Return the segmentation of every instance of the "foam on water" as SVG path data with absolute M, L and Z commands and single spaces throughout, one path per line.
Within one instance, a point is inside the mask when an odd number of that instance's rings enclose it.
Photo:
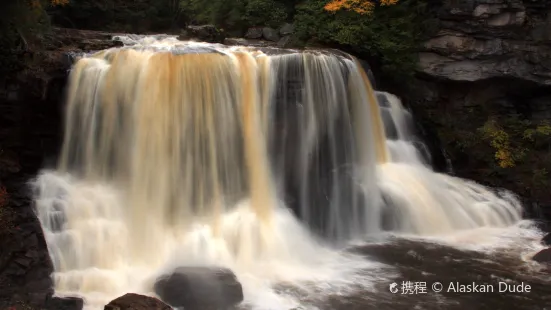
M 262 309 L 289 309 L 299 305 L 293 296 L 277 295 L 273 289 L 274 285 L 291 284 L 306 291 L 340 291 L 352 286 L 369 288 L 372 279 L 355 275 L 358 270 L 375 270 L 384 268 L 380 264 L 372 263 L 350 254 L 341 253 L 323 245 L 303 227 L 287 209 L 279 207 L 275 213 L 272 227 L 263 226 L 245 200 L 221 218 L 221 235 L 215 236 L 212 223 L 199 220 L 188 227 L 148 227 L 147 230 L 162 229 L 163 238 L 158 240 L 160 245 L 152 260 L 145 263 L 140 259 L 133 259 L 127 250 L 131 245 L 128 233 L 126 209 L 115 186 L 101 185 L 74 180 L 69 176 L 50 171 L 41 174 L 34 182 L 33 186 L 42 193 L 36 201 L 38 209 L 49 211 L 40 213 L 42 222 L 50 221 L 50 227 L 56 227 L 54 213 L 64 217 L 58 223 L 67 223 L 63 230 L 45 231 L 45 236 L 54 260 L 55 270 L 63 270 L 54 274 L 59 295 L 84 295 L 87 309 L 100 309 L 111 300 L 128 292 L 133 292 L 154 295 L 151 289 L 157 277 L 180 266 L 223 266 L 233 270 L 244 287 L 245 302 Z M 71 252 L 60 254 L 66 248 L 70 248 Z

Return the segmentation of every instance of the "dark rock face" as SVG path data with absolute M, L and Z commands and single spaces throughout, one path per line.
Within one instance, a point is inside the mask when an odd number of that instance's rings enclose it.
M 439 16 L 442 27 L 438 35 L 425 42 L 425 51 L 419 55 L 421 71 L 432 76 L 459 81 L 474 81 L 496 77 L 504 77 L 517 78 L 551 86 L 551 15 L 547 13 L 551 10 L 551 3 L 544 0 L 527 1 L 519 0 L 471 0 L 467 1 L 449 1 L 441 8 Z
M 551 233 L 548 234 L 542 238 L 541 243 L 544 245 L 551 246 Z
M 104 310 L 172 310 L 172 308 L 161 301 L 155 298 L 136 294 L 129 293 L 112 301 L 104 307 Z
M 158 279 L 154 286 L 155 292 L 161 299 L 174 307 L 183 307 L 187 310 L 227 309 L 240 303 L 243 299 L 243 292 L 241 284 L 238 282 L 234 274 L 229 269 L 219 269 L 204 267 L 179 267 L 172 274 L 164 276 Z
M 54 28 L 52 33 L 44 38 L 42 48 L 30 48 L 20 54 L 23 66 L 19 71 L 0 77 L 0 189 L 5 188 L 8 196 L 4 203 L 0 205 L 0 310 L 20 306 L 34 309 L 71 310 L 82 309 L 83 301 L 79 298 L 62 298 L 52 297 L 53 291 L 52 273 L 53 267 L 40 224 L 34 212 L 30 190 L 27 185 L 27 181 L 35 176 L 40 167 L 50 167 L 54 165 L 61 140 L 62 106 L 67 73 L 72 61 L 69 53 L 79 53 L 120 46 L 120 42 L 112 41 L 112 33 Z
M 68 309 L 82 309 L 82 300 L 77 298 L 63 299 L 51 297 L 53 293 L 53 284 L 51 276 L 53 268 L 40 224 L 33 211 L 29 194 L 23 181 L 12 180 L 5 183 L 9 194 L 8 203 L 0 208 L 0 257 L 0 309 L 8 308 L 21 302 L 39 309 L 57 309 L 61 310 Z

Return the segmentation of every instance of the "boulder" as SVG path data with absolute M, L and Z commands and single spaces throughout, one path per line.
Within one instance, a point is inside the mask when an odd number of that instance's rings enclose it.
M 186 36 L 191 38 L 195 38 L 206 42 L 213 43 L 222 43 L 225 37 L 224 33 L 213 25 L 203 25 L 197 26 L 191 25 L 186 28 Z
M 112 301 L 104 307 L 104 310 L 172 310 L 172 308 L 161 301 L 155 298 L 132 293 L 128 293 Z
M 224 41 L 224 45 L 249 45 L 249 43 L 247 39 L 241 38 L 226 38 Z
M 248 29 L 244 37 L 247 39 L 261 39 L 263 35 L 263 31 L 262 28 L 257 27 L 253 27 Z
M 537 262 L 541 263 L 545 263 L 547 264 L 551 263 L 551 248 L 547 248 L 538 252 L 538 253 L 534 255 L 532 259 Z
M 280 48 L 282 48 L 289 47 L 291 39 L 291 36 L 288 35 L 283 37 L 277 42 L 277 46 Z
M 548 233 L 547 235 L 542 238 L 541 242 L 542 244 L 547 246 L 551 246 L 551 233 Z
M 84 305 L 84 301 L 82 298 L 76 297 L 52 297 L 47 300 L 46 308 L 48 309 L 55 310 L 82 310 Z
M 164 301 L 174 307 L 183 307 L 188 310 L 225 309 L 232 307 L 240 303 L 243 299 L 243 292 L 242 287 L 231 270 L 222 268 L 200 267 L 179 267 L 171 274 L 162 276 L 158 279 L 154 286 L 155 293 Z
M 272 28 L 267 27 L 263 27 L 265 28 L 262 28 L 262 35 L 264 38 L 264 39 L 275 42 L 279 41 L 280 38 L 278 32 Z
M 283 36 L 291 35 L 294 31 L 294 25 L 289 23 L 286 23 L 280 28 L 279 33 L 282 37 Z

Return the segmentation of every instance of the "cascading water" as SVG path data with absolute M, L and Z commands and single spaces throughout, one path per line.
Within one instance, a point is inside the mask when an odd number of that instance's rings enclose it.
M 150 294 L 153 280 L 163 269 L 185 264 L 212 264 L 230 267 L 244 284 L 246 300 L 254 305 L 254 298 L 263 298 L 260 304 L 286 309 L 278 298 L 268 302 L 258 288 L 282 282 L 327 281 L 346 271 L 341 266 L 357 264 L 317 241 L 317 235 L 341 244 L 354 238 L 387 230 L 418 234 L 444 234 L 464 229 L 489 226 L 504 227 L 520 220 L 520 203 L 509 193 L 498 195 L 476 183 L 433 172 L 425 162 L 411 129 L 411 117 L 394 95 L 374 91 L 363 69 L 353 58 L 320 51 L 263 50 L 179 41 L 173 38 L 123 38 L 127 47 L 107 50 L 83 57 L 72 68 L 68 90 L 64 143 L 57 171 L 44 171 L 34 183 L 38 213 L 54 263 L 57 293 L 76 293 L 85 296 L 88 308 L 99 308 L 113 298 L 130 291 Z

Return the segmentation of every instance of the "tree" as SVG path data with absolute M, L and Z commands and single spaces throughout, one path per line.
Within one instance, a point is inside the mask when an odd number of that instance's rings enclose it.
M 414 75 L 418 60 L 417 51 L 428 29 L 430 18 L 426 0 L 394 0 L 395 5 L 391 5 L 390 0 L 347 0 L 356 2 L 347 2 L 346 8 L 341 0 L 313 0 L 307 0 L 297 6 L 297 12 L 294 17 L 295 23 L 295 37 L 306 45 L 316 45 L 336 47 L 351 53 L 369 62 L 379 72 L 378 77 L 390 83 L 401 86 L 408 85 L 407 81 Z M 354 8 L 358 9 L 357 5 L 368 2 L 375 3 L 374 11 L 360 14 Z M 343 6 L 330 6 L 334 1 L 339 1 Z
M 346 10 L 353 11 L 359 14 L 367 14 L 372 12 L 376 4 L 373 0 L 332 0 L 324 6 L 324 10 L 331 12 L 335 12 L 341 10 Z M 396 4 L 399 0 L 380 0 L 379 3 L 381 6 L 392 5 Z

